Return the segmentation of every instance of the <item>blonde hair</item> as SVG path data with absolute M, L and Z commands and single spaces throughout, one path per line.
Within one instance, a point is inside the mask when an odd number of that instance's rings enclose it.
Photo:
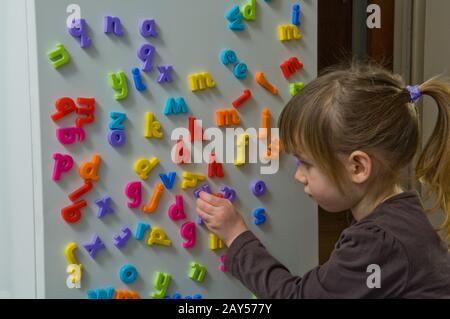
M 356 150 L 366 151 L 378 165 L 377 175 L 385 183 L 398 181 L 400 170 L 412 161 L 418 149 L 420 138 L 417 105 L 411 102 L 412 98 L 401 76 L 390 72 L 374 63 L 359 64 L 354 62 L 349 65 L 343 65 L 329 69 L 322 75 L 304 87 L 286 106 L 281 113 L 278 124 L 282 143 L 287 153 L 297 154 L 301 150 L 306 151 L 339 188 L 343 192 L 344 171 L 343 165 L 337 156 L 351 153 Z M 431 136 L 419 157 L 416 168 L 416 177 L 420 182 L 428 187 L 428 195 L 436 194 L 433 209 L 441 208 L 445 215 L 445 220 L 441 228 L 450 234 L 450 83 L 438 78 L 433 78 L 418 86 L 422 95 L 427 95 L 434 99 L 438 107 L 438 120 Z

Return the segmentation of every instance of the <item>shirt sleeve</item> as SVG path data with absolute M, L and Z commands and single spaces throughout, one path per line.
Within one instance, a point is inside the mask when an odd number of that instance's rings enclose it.
M 367 224 L 349 227 L 342 233 L 328 262 L 309 271 L 302 277 L 292 275 L 289 270 L 271 255 L 251 231 L 244 232 L 235 239 L 230 247 L 225 260 L 225 268 L 259 298 L 400 298 L 407 285 L 409 266 L 408 258 L 403 247 L 400 242 L 376 225 Z

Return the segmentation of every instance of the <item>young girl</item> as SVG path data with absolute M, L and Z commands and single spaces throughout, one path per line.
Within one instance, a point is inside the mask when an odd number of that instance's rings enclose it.
M 355 222 L 343 231 L 328 262 L 311 270 L 302 277 L 292 275 L 289 270 L 274 258 L 247 227 L 243 219 L 228 200 L 202 192 L 197 202 L 198 213 L 209 229 L 220 237 L 229 248 L 225 261 L 225 268 L 260 298 L 450 298 L 450 257 L 447 247 L 441 240 L 426 217 L 420 198 L 416 192 L 403 190 L 399 183 L 399 172 L 413 160 L 420 142 L 417 108 L 415 104 L 423 94 L 435 100 L 439 113 L 436 127 L 418 160 L 416 171 L 417 177 L 434 196 L 436 206 L 446 214 L 442 230 L 450 233 L 450 84 L 434 78 L 418 86 L 406 86 L 401 78 L 377 66 L 355 64 L 346 69 L 336 69 L 321 76 L 309 84 L 286 105 L 279 119 L 280 136 L 285 150 L 297 157 L 299 165 L 294 178 L 304 185 L 304 192 L 328 212 L 351 210 Z

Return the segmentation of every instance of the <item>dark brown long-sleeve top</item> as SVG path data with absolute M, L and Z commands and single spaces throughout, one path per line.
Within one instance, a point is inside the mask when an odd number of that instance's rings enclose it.
M 328 262 L 311 270 L 302 277 L 292 275 L 287 268 L 272 256 L 250 230 L 243 233 L 234 240 L 229 249 L 225 261 L 225 268 L 259 298 L 450 298 L 450 256 L 446 246 L 440 239 L 425 215 L 421 201 L 416 192 L 408 191 L 394 196 L 377 206 L 372 213 L 343 231 Z M 376 287 L 374 277 L 368 278 L 377 272 L 367 267 L 374 264 L 379 266 L 380 289 Z

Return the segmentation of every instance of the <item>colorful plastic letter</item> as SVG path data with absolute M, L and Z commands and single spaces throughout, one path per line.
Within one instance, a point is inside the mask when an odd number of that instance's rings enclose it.
M 124 130 L 125 128 L 123 124 L 123 123 L 126 118 L 126 113 L 118 112 L 110 112 L 109 114 L 112 121 L 109 125 L 109 128 L 112 130 Z
M 109 80 L 109 82 L 111 86 L 116 92 L 115 96 L 113 97 L 117 100 L 122 100 L 126 98 L 128 94 L 128 88 L 127 79 L 125 74 L 123 71 L 119 71 L 115 73 L 110 73 L 108 74 Z
M 261 120 L 262 118 L 261 127 L 258 133 L 258 138 L 262 139 L 263 138 L 267 138 L 270 126 L 270 115 L 271 117 L 270 109 L 266 107 L 264 107 L 261 112 Z
M 159 121 L 155 121 L 153 112 L 146 112 L 145 115 L 145 119 L 144 136 L 150 138 L 150 137 L 161 138 L 163 137 L 163 133 L 159 131 L 161 127 L 161 123 Z
M 81 265 L 75 264 L 70 264 L 66 266 L 66 271 L 69 275 L 66 280 L 66 284 L 69 289 L 77 288 L 77 289 L 81 288 L 81 282 L 82 270 Z
M 69 275 L 66 280 L 66 284 L 69 289 L 77 288 L 77 289 L 81 288 L 81 266 L 77 264 L 70 264 L 66 266 L 66 271 Z
M 67 64 L 70 60 L 70 56 L 63 44 L 59 43 L 56 44 L 56 49 L 49 51 L 48 51 L 47 55 L 51 62 L 53 67 L 56 69 L 63 65 Z
M 116 289 L 114 293 L 113 299 L 139 299 L 139 294 L 135 291 L 126 290 Z
M 227 271 L 225 269 L 225 264 L 224 266 L 226 256 L 225 255 L 221 255 L 220 257 L 220 261 L 219 270 L 223 271 L 223 272 Z
M 134 282 L 137 278 L 137 272 L 136 267 L 130 264 L 126 264 L 122 266 L 119 271 L 119 277 L 122 282 L 126 284 L 130 284 Z
M 85 180 L 82 186 L 81 186 L 70 193 L 69 192 L 68 198 L 73 202 L 84 194 L 88 192 L 92 189 L 92 182 L 89 180 Z
M 164 185 L 166 189 L 172 189 L 172 187 L 173 187 L 176 175 L 176 172 L 175 172 L 171 171 L 173 172 L 164 173 L 160 173 L 159 176 Z
M 51 117 L 53 121 L 56 121 L 71 113 L 76 111 L 76 106 L 74 100 L 69 97 L 61 97 L 55 101 L 55 105 L 56 111 L 55 113 L 51 114 L 50 118 Z
M 182 139 L 178 139 L 180 140 L 177 140 L 175 150 L 172 150 L 171 157 L 173 162 L 177 164 L 191 163 L 190 146 L 190 144 L 187 144 L 186 148 L 184 145 L 184 141 Z
M 122 25 L 119 17 L 105 16 L 104 19 L 104 33 L 109 34 L 109 33 L 113 33 L 118 36 L 123 36 Z
M 216 124 L 218 126 L 239 125 L 240 123 L 240 119 L 235 109 L 231 108 L 232 109 L 220 109 L 215 112 L 215 116 Z
M 152 227 L 151 230 L 147 243 L 148 245 L 152 245 L 156 244 L 166 246 L 171 246 L 171 240 L 167 239 L 165 233 L 163 229 L 159 227 Z
M 172 295 L 172 299 L 181 299 L 181 297 L 182 297 L 180 293 L 176 292 Z
M 170 274 L 162 272 L 156 272 L 154 277 L 153 286 L 157 290 L 150 294 L 152 298 L 163 298 L 166 293 L 166 292 L 171 280 L 171 278 Z
M 155 50 L 153 46 L 154 45 L 152 45 L 148 43 L 143 43 L 145 44 L 142 44 L 138 51 L 138 55 L 139 59 L 143 62 L 142 67 L 141 66 L 142 71 L 147 72 L 151 71 L 153 67 L 152 65 L 152 61 Z
M 55 162 L 54 163 L 52 175 L 52 180 L 56 181 L 60 179 L 61 173 L 65 173 L 69 171 L 70 171 L 73 166 L 73 158 L 68 154 L 53 153 L 52 156 Z
M 168 215 L 170 219 L 174 221 L 186 218 L 186 215 L 184 211 L 183 204 L 183 199 L 182 195 L 176 195 L 176 202 L 169 207 L 168 211 Z
M 156 24 L 154 19 L 144 19 L 140 24 L 140 29 L 139 27 L 140 33 L 143 37 L 156 37 L 158 36 L 156 28 Z
M 236 194 L 235 190 L 230 187 L 226 186 L 227 185 L 222 185 L 220 188 L 220 190 L 224 196 L 224 198 L 229 200 L 232 202 L 235 200 L 236 196 Z
M 139 159 L 135 161 L 134 166 L 133 165 L 134 170 L 142 180 L 146 180 L 148 177 L 148 175 L 152 170 L 159 162 L 158 158 L 157 157 L 153 157 L 149 160 L 145 158 L 139 158 Z
M 229 22 L 228 28 L 231 30 L 244 30 L 245 26 L 242 22 L 242 17 L 239 6 L 236 4 L 226 13 L 225 17 Z
M 84 124 L 93 122 L 95 119 L 94 115 L 95 107 L 95 98 L 78 97 L 76 102 L 80 105 L 84 105 L 86 107 L 79 107 L 76 109 L 76 113 L 85 115 L 87 116 L 81 117 L 77 117 L 75 122 L 77 127 L 82 127 Z
M 67 262 L 69 264 L 79 264 L 75 256 L 73 251 L 77 248 L 77 246 L 75 242 L 71 242 L 67 244 L 64 250 L 64 254 Z
M 70 127 L 66 128 L 57 128 L 56 131 L 56 136 L 58 140 L 60 143 L 65 145 L 74 143 L 77 137 L 78 137 L 78 141 L 83 141 L 85 138 L 85 134 L 84 130 L 80 127 Z
M 113 213 L 114 211 L 112 207 L 110 207 L 111 203 L 111 197 L 107 195 L 106 195 L 101 198 L 97 199 L 95 202 L 99 208 L 96 214 L 97 217 L 100 218 L 104 216 L 108 213 Z
M 189 272 L 188 277 L 195 281 L 202 282 L 203 282 L 204 279 L 206 274 L 206 267 L 203 265 L 199 263 L 193 262 L 190 263 L 190 268 L 191 268 Z
M 297 82 L 295 83 L 290 83 L 289 87 L 289 91 L 291 96 L 294 96 L 304 88 L 304 83 L 302 82 Z
M 141 92 L 146 90 L 148 88 L 143 84 L 139 68 L 133 68 L 132 70 L 132 74 L 134 83 L 136 90 L 140 91 Z
M 69 33 L 74 37 L 76 38 L 80 38 L 80 44 L 81 48 L 86 48 L 91 45 L 91 40 L 88 35 L 87 33 L 88 29 L 87 28 L 87 24 L 85 19 L 75 19 L 74 23 L 68 29 Z
M 267 152 L 265 152 L 263 156 L 265 160 L 270 159 L 275 159 L 279 158 L 279 155 L 282 150 L 283 150 L 283 146 L 281 142 L 278 138 L 272 138 L 270 143 L 267 147 Z
M 199 173 L 195 173 L 184 171 L 183 171 L 182 175 L 183 179 L 181 182 L 181 188 L 186 189 L 184 188 L 192 187 L 190 188 L 196 187 L 197 184 L 199 180 L 204 180 L 205 178 L 205 176 L 204 175 Z
M 218 163 L 216 159 L 216 155 L 213 153 L 211 153 L 209 158 L 208 169 L 208 177 L 215 177 L 213 176 L 220 177 L 224 177 L 223 169 L 222 167 L 222 163 Z
M 69 275 L 66 280 L 66 284 L 69 289 L 77 288 L 77 289 L 81 288 L 81 265 L 74 264 L 70 264 L 66 266 L 66 271 Z
M 190 248 L 194 246 L 196 242 L 196 234 L 195 223 L 191 221 L 190 221 L 183 224 L 180 229 L 180 233 L 183 239 L 187 240 L 181 244 L 185 248 Z
M 196 118 L 192 116 L 191 115 L 188 119 L 188 128 L 189 132 L 190 142 L 194 142 L 194 140 L 201 141 L 205 140 L 204 139 L 204 132 L 202 126 L 202 121 L 200 120 L 196 120 Z M 196 125 L 198 123 L 201 125 Z
M 258 72 L 255 73 L 255 77 L 258 84 L 259 84 L 264 88 L 274 95 L 277 95 L 278 93 L 278 89 L 266 80 L 263 72 L 258 71 Z
M 234 165 L 236 166 L 240 166 L 246 163 L 246 145 L 248 145 L 249 141 L 249 136 L 247 133 L 243 133 L 238 136 L 237 141 L 237 151 L 236 160 L 234 161 Z
M 211 232 L 209 235 L 209 246 L 211 250 L 214 250 L 224 248 L 225 246 L 222 240 L 218 238 L 215 234 Z
M 91 258 L 95 258 L 95 257 L 97 253 L 100 249 L 104 249 L 106 248 L 104 244 L 99 236 L 95 234 L 92 238 L 91 242 L 83 244 L 83 246 L 87 251 L 91 257 Z
M 300 5 L 298 4 L 294 4 L 292 7 L 292 17 L 291 21 L 293 25 L 300 25 Z
M 246 78 L 247 74 L 247 65 L 244 63 L 237 63 L 233 68 L 233 72 L 234 76 L 238 79 L 242 79 Z
M 175 100 L 173 97 L 169 97 L 166 101 L 163 111 L 163 114 L 166 115 L 182 113 L 187 113 L 188 110 L 187 105 L 185 101 L 182 97 L 177 97 Z
M 142 240 L 146 231 L 150 228 L 150 224 L 139 222 L 136 227 L 135 235 L 135 239 L 138 240 Z
M 241 96 L 240 96 L 235 100 L 232 102 L 232 106 L 236 108 L 237 108 L 248 99 L 251 97 L 251 91 L 248 89 L 244 89 L 244 90 Z
M 121 229 L 121 234 L 113 236 L 113 244 L 118 248 L 122 248 L 131 236 L 132 234 L 131 230 L 127 227 L 125 227 Z
M 244 19 L 249 20 L 255 20 L 256 18 L 256 0 L 248 0 L 248 1 L 241 9 L 241 13 Z
M 92 157 L 91 161 L 87 161 L 80 164 L 79 173 L 80 177 L 86 180 L 91 180 L 96 181 L 100 180 L 97 174 L 98 167 L 100 163 L 101 159 L 100 155 L 94 153 Z
M 173 69 L 174 68 L 170 65 L 166 65 L 168 66 L 158 66 L 159 75 L 157 81 L 159 83 L 168 82 L 172 82 L 172 78 L 171 73 Z
M 200 191 L 201 192 L 203 191 L 208 193 L 211 194 L 212 194 L 212 192 L 209 185 L 208 184 L 204 184 L 200 187 L 195 189 L 193 193 L 194 195 L 194 197 L 199 198 Z
M 70 264 L 71 265 L 67 265 L 66 271 L 69 275 L 66 280 L 66 284 L 69 289 L 77 288 L 81 288 L 81 270 L 80 265 Z
M 287 24 L 283 25 L 279 25 L 278 28 L 278 37 L 280 41 L 297 40 L 301 38 L 299 31 L 297 26 L 293 24 Z
M 297 57 L 294 56 L 284 61 L 280 64 L 280 68 L 282 72 L 283 75 L 286 79 L 290 77 L 291 75 L 300 70 L 304 67 L 303 63 L 299 61 Z
M 188 79 L 190 90 L 193 92 L 200 90 L 206 89 L 207 88 L 211 88 L 215 87 L 215 83 L 211 76 L 208 72 L 203 72 L 199 73 L 193 74 L 188 75 Z
M 115 293 L 115 289 L 112 287 L 108 287 L 106 288 L 99 288 L 95 290 L 87 290 L 86 293 L 88 297 L 88 299 L 112 299 Z
M 266 185 L 264 181 L 260 180 L 255 180 L 251 182 L 250 188 L 253 194 L 258 197 L 264 194 L 266 190 Z
M 155 187 L 154 191 L 150 200 L 147 204 L 143 206 L 142 211 L 145 213 L 151 213 L 155 211 L 157 207 L 162 193 L 164 188 L 162 183 L 159 182 Z
M 142 186 L 140 181 L 134 181 L 126 184 L 125 191 L 125 195 L 134 201 L 128 202 L 127 205 L 130 208 L 134 208 L 138 207 L 141 203 L 142 197 Z
M 114 147 L 119 147 L 125 144 L 126 140 L 125 130 L 110 130 L 108 134 L 108 142 Z
M 233 64 L 237 61 L 237 57 L 236 53 L 233 50 L 229 49 L 225 49 L 221 52 L 220 57 L 221 61 L 224 65 Z
M 61 215 L 64 220 L 69 223 L 76 223 L 81 217 L 81 213 L 80 209 L 86 206 L 87 206 L 87 202 L 85 200 L 81 200 L 68 206 L 62 208 L 61 211 Z
M 255 208 L 253 212 L 254 222 L 255 225 L 259 225 L 264 223 L 266 221 L 265 210 L 264 208 Z

